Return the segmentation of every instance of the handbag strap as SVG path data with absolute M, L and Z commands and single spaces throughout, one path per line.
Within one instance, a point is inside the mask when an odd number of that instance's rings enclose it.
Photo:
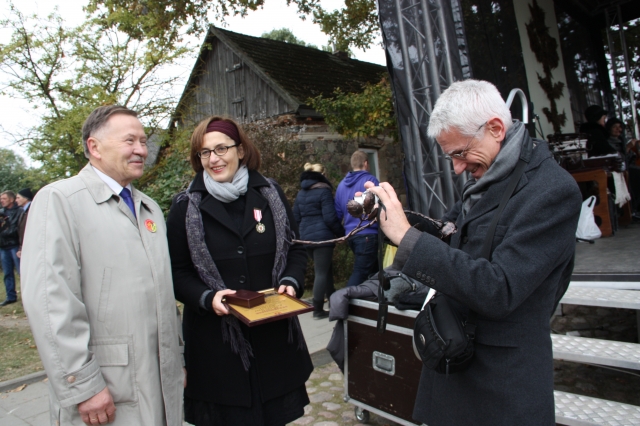
M 378 201 L 379 205 L 377 213 L 378 229 L 378 269 L 379 267 L 378 276 L 378 301 L 379 305 L 378 309 L 377 330 L 379 334 L 383 334 L 386 329 L 388 308 L 389 302 L 386 298 L 384 291 L 390 289 L 390 281 L 388 275 L 384 270 L 383 263 L 384 258 L 383 254 L 384 246 L 384 234 L 380 225 L 380 215 L 382 210 L 385 209 L 384 205 Z

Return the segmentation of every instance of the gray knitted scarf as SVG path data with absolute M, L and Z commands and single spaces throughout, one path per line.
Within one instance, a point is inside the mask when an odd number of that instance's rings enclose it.
M 237 200 L 238 198 L 246 193 L 249 176 L 247 167 L 243 165 L 244 166 L 239 167 L 234 176 L 232 182 L 217 182 L 207 173 L 203 173 L 203 180 L 208 192 L 215 198 L 222 202 L 227 203 Z
M 465 217 L 473 205 L 479 201 L 491 185 L 504 179 L 513 171 L 519 159 L 523 144 L 527 137 L 526 129 L 523 123 L 515 120 L 507 131 L 500 150 L 495 160 L 490 166 L 488 170 L 477 180 L 471 178 L 465 184 L 463 191 L 462 199 L 463 207 L 462 212 Z
M 186 234 L 191 257 L 195 267 L 201 279 L 212 291 L 219 291 L 227 288 L 209 252 L 204 239 L 204 228 L 199 206 L 203 195 L 198 191 L 191 192 L 187 190 L 178 197 L 177 201 L 181 201 L 186 197 L 189 201 L 186 216 Z M 283 202 L 274 186 L 275 181 L 268 178 L 269 186 L 260 187 L 260 192 L 267 200 L 273 215 L 276 234 L 276 252 L 272 274 L 272 283 L 275 288 L 286 266 L 287 254 L 293 238 L 295 237 L 290 227 L 285 207 Z M 222 331 L 223 341 L 230 344 L 233 352 L 240 356 L 245 370 L 248 371 L 250 364 L 249 357 L 253 357 L 251 345 L 243 336 L 238 319 L 231 315 L 224 315 L 222 319 Z M 297 317 L 289 318 L 289 343 L 292 343 L 293 328 L 297 328 L 298 348 L 302 350 L 305 346 L 303 334 Z

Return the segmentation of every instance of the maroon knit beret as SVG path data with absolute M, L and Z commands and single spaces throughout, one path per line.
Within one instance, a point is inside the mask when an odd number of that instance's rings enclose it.
M 232 139 L 238 144 L 240 143 L 240 139 L 238 130 L 235 124 L 227 121 L 221 120 L 216 120 L 208 124 L 207 128 L 205 133 L 209 133 L 215 131 L 220 132 L 226 135 Z

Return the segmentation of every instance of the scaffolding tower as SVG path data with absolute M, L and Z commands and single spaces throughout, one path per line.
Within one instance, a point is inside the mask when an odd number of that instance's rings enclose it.
M 396 103 L 396 115 L 405 154 L 405 176 L 410 208 L 432 217 L 440 217 L 460 199 L 463 186 L 467 178 L 466 173 L 456 177 L 449 161 L 445 159 L 437 142 L 427 137 L 426 133 L 433 106 L 441 93 L 453 82 L 471 77 L 471 67 L 468 56 L 460 0 L 393 0 L 378 2 L 379 16 L 387 57 L 387 62 Z
M 605 9 L 606 29 L 608 47 L 616 92 L 616 115 L 624 122 L 624 117 L 623 102 L 624 98 L 623 93 L 623 88 L 626 81 L 632 126 L 630 126 L 633 138 L 639 138 L 640 132 L 634 95 L 634 89 L 624 31 L 624 24 L 619 3 L 614 6 L 609 7 Z M 619 45 L 615 44 L 614 39 L 616 27 L 619 35 Z

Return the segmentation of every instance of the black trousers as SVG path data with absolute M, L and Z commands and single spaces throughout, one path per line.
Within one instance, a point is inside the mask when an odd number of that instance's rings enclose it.
M 307 252 L 309 256 L 314 262 L 314 270 L 315 276 L 313 290 L 313 296 L 314 306 L 318 311 L 323 309 L 325 294 L 327 298 L 335 291 L 332 266 L 332 261 L 334 246 L 323 246 L 321 247 L 317 247 L 307 248 Z

